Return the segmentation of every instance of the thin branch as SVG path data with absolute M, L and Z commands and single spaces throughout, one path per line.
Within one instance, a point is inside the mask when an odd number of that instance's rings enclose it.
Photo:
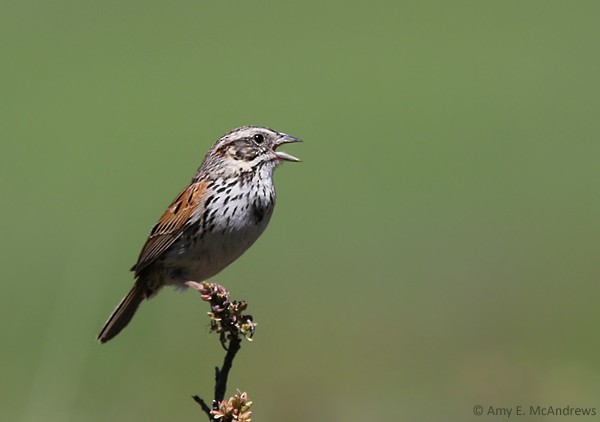
M 219 333 L 221 344 L 226 351 L 222 367 L 215 367 L 215 381 L 214 396 L 211 409 L 202 398 L 196 395 L 191 398 L 198 403 L 211 422 L 227 422 L 235 420 L 241 422 L 250 422 L 252 413 L 249 409 L 253 405 L 246 394 L 238 390 L 237 394 L 225 401 L 228 378 L 235 356 L 241 348 L 241 335 L 251 341 L 256 325 L 253 321 L 251 316 L 241 313 L 247 309 L 246 302 L 230 301 L 229 292 L 223 287 L 217 284 L 204 282 L 205 283 L 187 282 L 189 286 L 199 291 L 202 299 L 210 303 L 212 310 L 208 314 L 211 319 L 211 331 Z
M 226 392 L 228 376 L 233 364 L 233 361 L 237 353 L 241 347 L 241 338 L 237 336 L 231 339 L 221 369 L 217 369 L 215 390 L 214 391 L 214 397 L 215 401 L 220 402 L 224 400 Z
M 210 421 L 212 421 L 211 408 L 205 403 L 203 399 L 196 395 L 192 396 L 193 400 L 199 404 L 204 412 L 208 417 Z

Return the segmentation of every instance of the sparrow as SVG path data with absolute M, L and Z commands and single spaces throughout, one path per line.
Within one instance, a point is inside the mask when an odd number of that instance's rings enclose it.
M 274 170 L 284 161 L 299 162 L 298 158 L 277 149 L 283 144 L 301 142 L 301 140 L 266 127 L 243 126 L 224 134 L 210 149 L 189 184 L 173 201 L 151 230 L 133 268 L 135 283 L 129 292 L 121 301 L 109 317 L 97 337 L 101 343 L 105 343 L 121 332 L 131 320 L 142 301 L 153 297 L 165 286 L 169 285 L 185 288 L 187 282 L 201 282 L 213 277 L 242 255 L 258 238 L 265 230 L 274 210 L 276 195 L 273 179 Z

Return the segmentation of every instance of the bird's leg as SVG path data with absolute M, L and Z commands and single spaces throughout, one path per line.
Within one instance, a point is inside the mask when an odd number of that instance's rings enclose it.
M 187 286 L 196 290 L 201 290 L 202 287 L 201 284 L 194 281 L 185 281 L 183 284 Z

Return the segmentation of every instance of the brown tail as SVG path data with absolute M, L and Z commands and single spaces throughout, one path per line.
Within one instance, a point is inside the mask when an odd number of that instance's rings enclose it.
M 142 288 L 136 283 L 126 296 L 122 300 L 110 316 L 97 337 L 97 340 L 104 343 L 111 339 L 121 332 L 122 329 L 125 328 L 132 318 L 140 304 L 146 297 Z

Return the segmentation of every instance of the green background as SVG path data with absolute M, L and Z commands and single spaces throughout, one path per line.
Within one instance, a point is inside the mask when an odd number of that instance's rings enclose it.
M 206 151 L 221 134 L 243 124 L 265 125 L 304 139 L 305 143 L 284 148 L 305 162 L 283 165 L 276 173 L 279 201 L 268 231 L 247 254 L 215 278 L 240 299 L 246 299 L 259 326 L 253 343 L 244 343 L 231 376 L 229 394 L 239 388 L 250 393 L 255 421 L 492 420 L 491 416 L 473 417 L 472 406 L 565 405 L 600 408 L 599 214 L 600 100 L 600 7 L 595 1 L 295 1 L 5 1 L 0 2 L 1 82 L 0 107 L 1 123 L 2 253 L 0 410 L 4 421 L 192 421 L 206 418 L 189 396 L 211 397 L 213 368 L 224 356 L 216 337 L 207 333 L 206 305 L 192 292 L 180 293 L 169 289 L 145 305 L 121 337 L 101 347 L 94 338 L 107 316 L 132 283 L 131 267 L 150 228 L 171 200 L 189 180 Z

